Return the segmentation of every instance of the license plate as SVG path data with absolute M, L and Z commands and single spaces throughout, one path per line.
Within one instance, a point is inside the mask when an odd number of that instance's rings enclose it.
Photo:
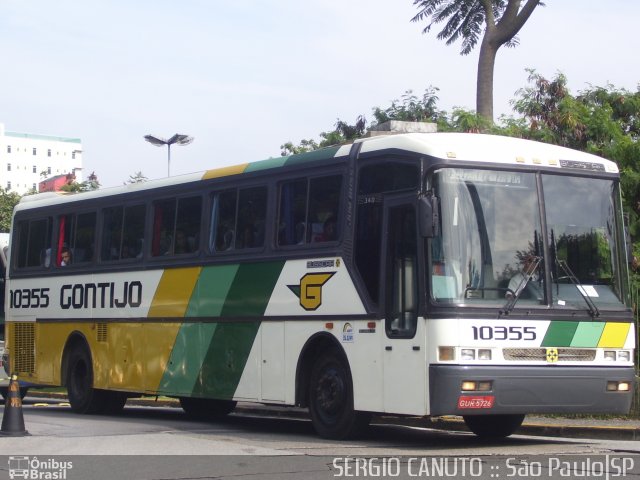
M 494 404 L 495 396 L 460 396 L 458 400 L 458 409 L 489 409 L 493 408 Z

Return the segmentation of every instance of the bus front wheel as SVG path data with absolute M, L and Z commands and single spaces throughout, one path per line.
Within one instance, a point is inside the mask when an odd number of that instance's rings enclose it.
M 343 356 L 336 350 L 330 350 L 319 357 L 314 364 L 311 374 L 309 388 L 309 411 L 314 428 L 321 437 L 332 439 L 344 439 L 356 436 L 362 432 L 368 425 L 371 418 L 371 413 L 354 411 L 353 387 L 350 373 Z
M 507 437 L 514 433 L 521 425 L 524 421 L 525 415 L 471 415 L 463 417 L 466 425 L 473 433 L 482 438 L 494 438 L 494 439 Z

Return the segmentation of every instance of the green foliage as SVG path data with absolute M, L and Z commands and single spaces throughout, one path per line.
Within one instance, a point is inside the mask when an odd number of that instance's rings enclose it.
M 446 44 L 450 45 L 461 39 L 462 44 L 460 53 L 464 55 L 469 54 L 477 44 L 486 22 L 486 13 L 482 2 L 475 0 L 414 0 L 413 4 L 417 6 L 419 11 L 410 21 L 415 22 L 429 21 L 422 33 L 429 33 L 433 25 L 444 23 L 444 27 L 437 35 L 438 40 L 446 40 Z M 500 19 L 508 2 L 504 0 L 491 0 L 494 19 Z M 516 46 L 518 41 L 515 37 L 506 43 L 510 46 Z
M 96 179 L 80 182 L 74 182 L 63 185 L 60 189 L 62 191 L 72 193 L 79 193 L 92 191 L 96 190 L 100 188 L 100 184 Z
M 140 171 L 139 171 L 134 173 L 134 174 L 129 176 L 129 179 L 123 184 L 130 184 L 143 183 L 148 181 L 148 177 L 147 177 Z
M 401 96 L 401 100 L 396 99 L 391 102 L 391 106 L 383 110 L 379 107 L 373 108 L 373 115 L 375 119 L 375 124 L 381 124 L 391 120 L 423 122 L 432 122 L 436 123 L 446 116 L 444 112 L 438 111 L 437 106 L 438 97 L 437 93 L 439 89 L 430 85 L 425 91 L 421 98 L 413 94 L 413 90 L 408 90 Z
M 10 231 L 13 210 L 20 200 L 21 196 L 15 192 L 8 192 L 2 188 L 0 188 L 0 232 L 5 233 Z
M 366 131 L 366 118 L 361 115 L 356 118 L 356 122 L 352 125 L 338 119 L 334 125 L 334 130 L 320 133 L 320 142 L 310 139 L 302 139 L 298 145 L 294 145 L 291 141 L 287 142 L 280 146 L 282 156 L 304 153 L 333 145 L 338 145 L 350 142 L 365 135 Z

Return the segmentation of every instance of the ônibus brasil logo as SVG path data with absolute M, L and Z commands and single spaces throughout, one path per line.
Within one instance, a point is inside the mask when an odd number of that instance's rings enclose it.
M 73 462 L 69 461 L 60 461 L 52 458 L 42 459 L 38 459 L 38 457 L 20 456 L 9 456 L 8 463 L 10 479 L 22 478 L 25 479 L 51 480 L 67 480 L 67 471 L 73 469 Z

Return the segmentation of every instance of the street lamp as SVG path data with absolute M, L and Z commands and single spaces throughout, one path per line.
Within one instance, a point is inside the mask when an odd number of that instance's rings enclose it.
M 160 147 L 166 145 L 168 148 L 168 178 L 170 175 L 170 164 L 171 154 L 170 156 L 171 145 L 187 145 L 193 142 L 194 138 L 190 136 L 182 134 L 175 134 L 167 140 L 150 135 L 144 135 L 145 140 L 154 145 Z

